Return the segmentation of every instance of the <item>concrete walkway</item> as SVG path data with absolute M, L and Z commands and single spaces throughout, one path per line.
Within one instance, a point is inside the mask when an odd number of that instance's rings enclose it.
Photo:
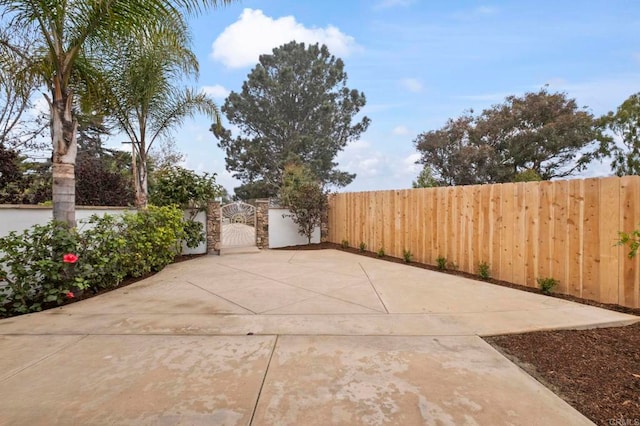
M 317 251 L 267 251 L 251 255 L 210 256 L 172 265 L 153 277 L 110 293 L 54 310 L 0 321 L 0 425 L 115 425 L 267 425 L 390 424 L 497 425 L 517 424 L 574 425 L 592 423 L 493 349 L 478 336 L 557 328 L 573 328 L 631 324 L 640 318 L 556 299 L 333 250 Z

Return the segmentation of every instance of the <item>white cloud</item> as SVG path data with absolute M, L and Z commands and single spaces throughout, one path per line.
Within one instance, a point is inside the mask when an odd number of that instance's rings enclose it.
M 487 6 L 480 6 L 475 9 L 475 13 L 478 15 L 488 16 L 497 14 L 499 11 L 499 9 L 495 7 Z
M 260 55 L 271 52 L 273 48 L 280 46 L 293 40 L 310 44 L 318 43 L 327 45 L 331 53 L 340 57 L 345 57 L 357 48 L 354 38 L 345 34 L 331 24 L 324 28 L 308 28 L 297 22 L 294 16 L 287 16 L 274 19 L 266 15 L 260 10 L 246 8 L 237 21 L 227 27 L 213 43 L 211 57 L 221 62 L 229 68 L 240 68 L 256 64 Z
M 499 9 L 495 7 L 489 6 L 480 6 L 473 9 L 460 12 L 456 13 L 454 17 L 460 20 L 472 20 L 484 17 L 493 16 L 499 14 Z
M 422 156 L 418 153 L 413 153 L 403 159 L 403 163 L 406 168 L 405 170 L 409 173 L 414 174 L 418 173 L 422 168 L 422 166 L 416 163 L 421 157 Z
M 392 8 L 397 7 L 405 7 L 409 6 L 414 3 L 415 3 L 415 0 L 380 0 L 374 7 L 376 10 Z
M 385 161 L 384 155 L 378 151 L 371 149 L 371 143 L 363 140 L 358 140 L 348 145 L 343 151 L 339 153 L 336 159 L 339 164 L 340 169 L 352 173 L 356 173 L 358 177 L 363 177 L 368 178 L 378 176 L 381 171 L 380 167 Z
M 398 125 L 400 126 L 396 126 L 392 131 L 392 132 L 394 135 L 403 136 L 409 135 L 410 133 L 409 129 L 406 126 L 402 125 Z
M 412 78 L 405 78 L 401 80 L 400 81 L 400 85 L 405 89 L 409 91 L 414 93 L 418 93 L 422 91 L 423 89 L 423 85 L 418 79 Z
M 213 86 L 203 86 L 201 90 L 206 94 L 218 100 L 222 100 L 226 98 L 230 93 L 230 91 L 224 87 L 217 84 Z

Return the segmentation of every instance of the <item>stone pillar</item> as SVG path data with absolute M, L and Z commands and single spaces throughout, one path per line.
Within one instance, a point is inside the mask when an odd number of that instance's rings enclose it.
M 268 199 L 259 199 L 255 200 L 256 214 L 256 244 L 259 249 L 265 249 L 269 248 L 269 228 L 268 223 L 269 201 Z
M 209 202 L 207 206 L 206 222 L 206 229 L 207 251 L 208 254 L 220 254 L 221 242 L 221 206 L 220 202 L 215 201 L 213 202 Z

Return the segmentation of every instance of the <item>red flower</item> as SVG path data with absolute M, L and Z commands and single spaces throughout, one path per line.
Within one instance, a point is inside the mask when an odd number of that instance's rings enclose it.
M 70 254 L 65 254 L 63 257 L 63 262 L 66 263 L 74 263 L 78 260 L 78 256 L 74 255 L 76 254 L 68 253 Z
M 73 292 L 69 291 L 66 293 L 66 297 L 69 299 L 71 299 L 75 297 Z

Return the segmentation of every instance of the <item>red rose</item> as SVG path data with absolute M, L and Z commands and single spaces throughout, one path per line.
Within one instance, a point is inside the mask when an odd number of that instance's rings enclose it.
M 69 291 L 66 293 L 66 297 L 69 299 L 73 298 L 75 297 L 73 292 Z
M 68 253 L 70 254 L 65 254 L 63 257 L 63 262 L 66 263 L 74 263 L 78 260 L 78 256 L 77 256 L 74 254 Z

